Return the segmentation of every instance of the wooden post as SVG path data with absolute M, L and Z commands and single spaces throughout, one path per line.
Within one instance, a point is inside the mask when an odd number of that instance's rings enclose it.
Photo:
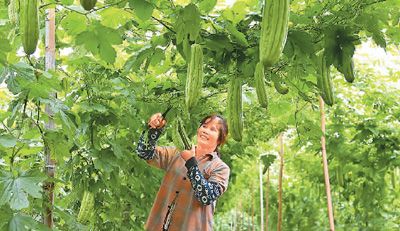
M 277 230 L 280 231 L 281 231 L 282 221 L 282 179 L 283 175 L 284 159 L 283 160 L 284 154 L 283 139 L 283 135 L 282 132 L 279 136 L 279 143 L 280 149 L 279 153 L 280 157 L 280 168 L 279 173 L 278 198 L 278 219 Z
M 326 150 L 325 131 L 326 131 L 325 126 L 324 102 L 321 96 L 319 98 L 320 107 L 321 119 L 321 128 L 322 132 L 321 143 L 322 151 L 323 167 L 325 183 L 325 187 L 327 198 L 328 216 L 329 218 L 330 230 L 333 231 L 335 230 L 334 225 L 334 220 L 332 203 L 330 186 L 329 175 L 327 158 L 326 154 Z
M 262 166 L 262 162 L 260 159 L 259 166 L 259 177 L 260 183 L 259 181 L 260 187 L 260 230 L 263 231 L 264 231 L 264 221 L 263 216 L 264 218 L 263 198 L 263 177 Z
M 45 23 L 46 29 L 45 43 L 46 47 L 45 62 L 45 66 L 46 70 L 55 70 L 55 8 L 50 8 L 46 10 L 46 19 Z M 46 197 L 44 200 L 44 224 L 51 229 L 53 228 L 53 218 L 54 196 L 54 182 L 45 182 L 44 187 Z M 44 149 L 45 153 L 45 160 L 46 164 L 45 168 L 47 175 L 51 178 L 53 178 L 55 174 L 55 160 L 51 159 L 50 151 L 48 147 Z M 51 109 L 47 104 L 45 110 L 49 117 L 49 121 L 45 125 L 46 129 L 54 129 L 55 127 L 54 120 L 52 119 L 54 114 Z
M 266 209 L 265 207 L 266 212 L 265 219 L 265 223 L 266 231 L 268 231 L 269 217 L 268 218 L 269 214 L 269 172 L 270 172 L 268 167 L 267 171 L 266 188 L 266 199 L 265 197 L 266 203 L 265 205 Z

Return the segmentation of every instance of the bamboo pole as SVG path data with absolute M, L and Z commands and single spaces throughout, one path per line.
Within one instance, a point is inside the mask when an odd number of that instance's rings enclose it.
M 237 229 L 237 209 L 235 205 L 234 212 L 234 230 L 236 231 Z
M 283 172 L 284 162 L 283 155 L 284 157 L 283 139 L 283 135 L 282 132 L 279 136 L 279 143 L 280 149 L 279 153 L 280 157 L 280 165 L 279 176 L 278 195 L 278 219 L 277 230 L 280 231 L 281 231 L 282 225 L 282 182 Z
M 326 153 L 326 146 L 325 133 L 326 129 L 325 128 L 325 120 L 324 103 L 322 98 L 320 95 L 319 100 L 320 105 L 321 121 L 321 131 L 322 129 L 321 146 L 322 151 L 323 167 L 324 173 L 325 187 L 327 199 L 328 214 L 330 227 L 330 230 L 333 231 L 335 230 L 334 225 L 334 220 L 332 203 L 330 186 L 329 175 L 327 158 Z
M 46 10 L 46 20 L 45 25 L 46 29 L 45 44 L 46 45 L 45 64 L 46 71 L 55 69 L 55 8 L 50 8 Z M 52 230 L 54 224 L 53 219 L 54 195 L 54 182 L 45 182 L 44 187 L 46 196 L 48 201 L 44 200 L 44 224 Z M 44 150 L 46 156 L 45 159 L 46 164 L 45 168 L 47 175 L 51 178 L 53 178 L 55 174 L 55 160 L 51 159 L 49 147 L 46 147 Z M 54 129 L 55 127 L 54 120 L 52 119 L 54 114 L 50 109 L 49 105 L 46 105 L 45 110 L 49 117 L 49 121 L 45 125 L 46 129 Z
M 269 167 L 267 170 L 266 188 L 266 197 L 265 201 L 266 199 L 265 209 L 266 213 L 265 218 L 265 223 L 266 231 L 268 231 L 269 217 L 268 218 L 269 214 L 269 179 L 270 181 L 269 176 Z

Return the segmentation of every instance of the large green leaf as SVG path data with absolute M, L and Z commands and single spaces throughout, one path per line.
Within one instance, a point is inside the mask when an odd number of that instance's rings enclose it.
M 2 136 L 0 133 L 0 145 L 4 147 L 9 148 L 14 147 L 16 145 L 17 139 L 11 135 L 7 135 L 3 134 Z
M 110 7 L 100 12 L 100 16 L 102 17 L 101 24 L 105 26 L 110 27 L 115 29 L 119 27 L 124 25 L 126 23 L 131 20 L 132 16 L 131 13 L 128 12 L 120 8 L 112 7 Z
M 201 0 L 199 4 L 199 8 L 203 13 L 207 13 L 214 9 L 215 5 L 216 7 L 217 1 L 218 0 Z
M 12 209 L 18 210 L 29 207 L 28 195 L 29 195 L 35 198 L 41 198 L 41 192 L 42 188 L 38 184 L 42 182 L 47 178 L 40 173 L 32 171 L 28 172 L 21 172 L 21 174 L 17 176 L 13 176 L 12 174 L 8 172 L 2 171 L 0 174 L 0 206 L 4 204 L 8 203 Z
M 61 21 L 61 25 L 68 33 L 72 35 L 76 35 L 86 30 L 87 28 L 86 20 L 87 20 L 85 16 L 81 14 L 75 12 L 71 12 Z
M 13 216 L 13 218 L 9 221 L 9 225 L 8 230 L 11 231 L 27 231 L 32 230 L 47 231 L 51 230 L 49 228 L 35 220 L 31 217 L 21 214 L 17 214 Z
M 189 4 L 184 8 L 180 10 L 174 27 L 176 32 L 176 43 L 179 44 L 188 36 L 191 41 L 197 40 L 196 39 L 199 34 L 200 30 L 200 13 L 196 5 L 192 4 Z
M 92 25 L 88 31 L 85 31 L 77 35 L 76 42 L 77 45 L 82 45 L 90 52 L 95 55 L 99 55 L 101 59 L 109 63 L 114 64 L 116 56 L 116 52 L 112 45 L 117 45 L 122 43 L 122 39 L 117 30 L 104 26 L 98 23 Z
M 70 154 L 70 149 L 72 145 L 70 140 L 68 138 L 63 132 L 59 131 L 52 131 L 50 130 L 45 132 L 45 137 L 48 147 L 49 148 L 53 158 L 57 158 L 56 159 L 60 164 L 64 163 L 64 158 L 68 157 Z
M 145 0 L 129 0 L 129 4 L 130 6 L 141 20 L 145 21 L 149 19 L 152 15 L 153 11 L 154 8 L 152 4 Z

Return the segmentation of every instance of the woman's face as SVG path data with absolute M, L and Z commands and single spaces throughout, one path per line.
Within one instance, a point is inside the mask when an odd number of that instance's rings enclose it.
M 219 130 L 220 126 L 218 119 L 219 120 L 218 118 L 210 119 L 212 118 L 208 119 L 198 128 L 197 133 L 197 141 L 198 145 L 214 150 L 217 146 L 218 144 Z

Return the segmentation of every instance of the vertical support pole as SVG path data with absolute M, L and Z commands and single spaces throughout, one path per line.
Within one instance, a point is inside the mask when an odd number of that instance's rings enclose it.
M 265 223 L 266 231 L 268 231 L 269 219 L 269 179 L 270 181 L 269 176 L 269 171 L 270 173 L 269 167 L 267 171 L 266 188 L 266 200 L 265 198 L 266 202 L 265 206 L 266 208 Z
M 281 231 L 282 227 L 282 180 L 283 176 L 284 160 L 284 152 L 283 139 L 283 135 L 282 132 L 279 136 L 279 143 L 280 149 L 279 153 L 280 157 L 280 165 L 279 176 L 278 195 L 278 216 L 277 231 Z
M 254 216 L 255 216 L 254 207 L 254 198 L 255 194 L 254 196 L 253 184 L 251 187 L 251 195 L 252 193 L 251 198 L 251 221 L 252 231 L 256 230 L 255 229 Z
M 321 117 L 321 131 L 322 129 L 321 146 L 322 151 L 323 167 L 325 184 L 325 188 L 327 197 L 328 217 L 329 217 L 330 230 L 333 231 L 335 230 L 334 226 L 334 222 L 333 209 L 331 195 L 330 185 L 329 176 L 328 165 L 326 151 L 326 146 L 325 133 L 326 129 L 325 128 L 325 117 L 324 106 L 324 102 L 321 96 L 319 96 L 320 109 Z
M 262 166 L 262 162 L 260 159 L 259 164 L 259 173 L 260 195 L 260 213 L 261 211 L 260 220 L 260 230 L 263 231 L 264 231 L 264 219 L 263 196 L 263 179 Z
M 50 8 L 46 10 L 45 32 L 46 30 L 45 43 L 45 65 L 46 71 L 55 69 L 55 8 Z M 44 200 L 44 223 L 48 228 L 53 228 L 53 217 L 54 195 L 54 182 L 45 182 L 44 186 L 46 198 Z M 55 174 L 55 160 L 51 159 L 51 150 L 49 150 L 49 147 L 45 147 L 44 151 L 45 151 L 46 172 L 49 177 L 53 178 Z M 54 114 L 51 109 L 47 104 L 44 110 L 49 117 L 49 121 L 45 125 L 46 129 L 54 129 L 55 127 L 53 116 Z

